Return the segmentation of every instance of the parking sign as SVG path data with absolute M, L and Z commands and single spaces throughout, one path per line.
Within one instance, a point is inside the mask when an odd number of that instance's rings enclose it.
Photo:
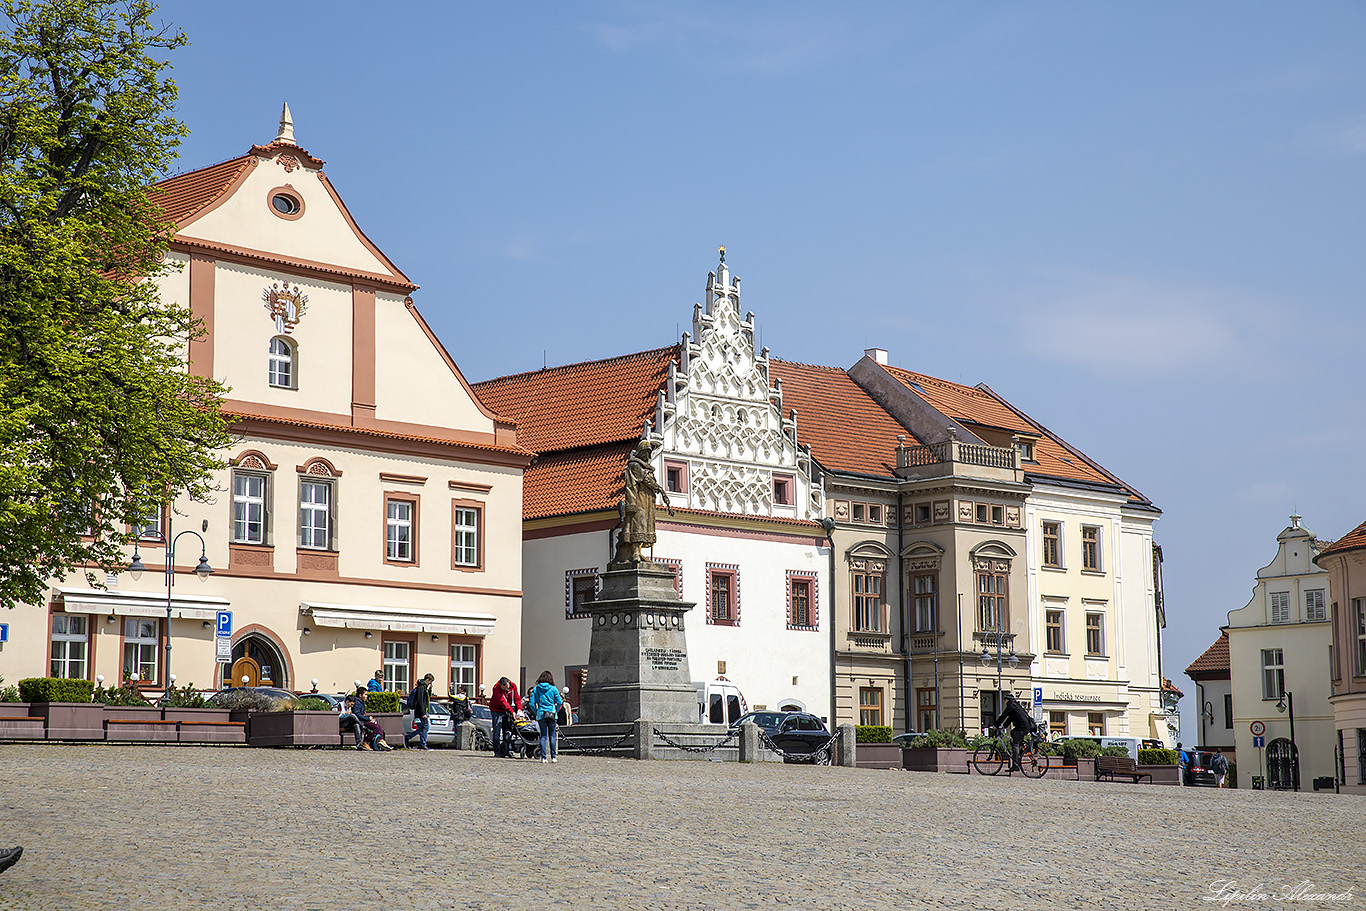
M 217 627 L 217 636 L 222 637 L 230 637 L 232 633 L 232 611 L 219 610 L 216 615 Z
M 1033 687 L 1033 704 L 1040 707 L 1043 703 L 1043 692 L 1042 687 Z

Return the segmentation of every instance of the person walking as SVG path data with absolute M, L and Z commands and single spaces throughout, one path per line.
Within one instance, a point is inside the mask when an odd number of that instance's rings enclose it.
M 427 742 L 430 725 L 431 686 L 435 679 L 433 674 L 427 673 L 417 684 L 408 696 L 408 707 L 413 713 L 413 728 L 405 734 L 405 745 L 409 745 L 414 736 L 418 737 L 421 750 L 431 750 Z
M 366 686 L 368 692 L 384 692 L 383 673 L 382 668 L 375 671 L 373 676 Z
M 1189 757 L 1183 746 L 1182 742 L 1177 742 L 1176 749 L 1178 756 L 1178 775 L 1181 785 L 1185 786 L 1186 780 L 1187 768 L 1189 764 Z
M 514 716 L 520 704 L 520 697 L 516 684 L 510 681 L 508 677 L 504 676 L 497 681 L 489 706 L 492 716 L 492 734 L 495 757 L 513 757 L 512 744 L 514 733 Z
M 542 755 L 542 762 L 557 762 L 557 734 L 558 710 L 563 700 L 550 671 L 546 670 L 540 676 L 529 696 L 531 711 L 540 728 L 540 743 Z
M 1228 787 L 1227 781 L 1228 771 L 1228 763 L 1226 758 L 1223 754 L 1221 748 L 1216 748 L 1212 761 L 1212 770 L 1217 777 L 1217 788 L 1224 788 Z

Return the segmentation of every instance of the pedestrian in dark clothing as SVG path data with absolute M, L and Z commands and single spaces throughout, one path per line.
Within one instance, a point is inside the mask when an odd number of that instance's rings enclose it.
M 1227 759 L 1222 753 L 1222 748 L 1217 748 L 1212 760 L 1211 767 L 1217 779 L 1217 787 L 1222 788 L 1227 787 L 1228 765 Z
M 427 742 L 430 725 L 430 716 L 431 686 L 435 678 L 430 672 L 420 680 L 408 696 L 408 707 L 413 713 L 413 725 L 411 730 L 405 734 L 405 745 L 409 743 L 415 736 L 419 738 L 420 747 L 423 751 L 432 749 Z
M 516 684 L 505 676 L 500 678 L 495 686 L 489 707 L 492 715 L 492 731 L 494 752 L 496 757 L 513 757 L 512 746 L 514 731 L 514 716 L 520 705 L 520 698 Z
M 364 688 L 358 687 L 351 700 L 350 710 L 366 729 L 369 735 L 370 748 L 377 751 L 388 751 L 394 749 L 385 741 L 382 726 L 368 715 L 365 704 L 366 692 Z
M 1005 705 L 995 722 L 997 728 L 1010 727 L 1012 742 L 1012 770 L 1019 770 L 1022 744 L 1027 736 L 1037 731 L 1037 724 L 1022 704 L 1014 697 L 1013 693 L 1006 691 L 1005 696 Z

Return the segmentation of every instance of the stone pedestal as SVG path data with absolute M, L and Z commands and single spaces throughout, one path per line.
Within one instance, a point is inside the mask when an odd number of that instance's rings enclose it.
M 612 563 L 603 575 L 599 599 L 583 608 L 591 615 L 592 629 L 587 682 L 580 692 L 580 721 L 593 724 L 632 723 L 641 718 L 662 724 L 699 723 L 699 713 L 696 692 L 692 685 L 686 648 L 684 614 L 695 605 L 678 600 L 672 569 L 645 561 L 627 566 Z

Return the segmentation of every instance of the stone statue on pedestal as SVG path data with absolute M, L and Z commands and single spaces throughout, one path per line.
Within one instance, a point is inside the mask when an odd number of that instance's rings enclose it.
M 659 444 L 643 439 L 629 457 L 624 468 L 624 514 L 622 527 L 617 537 L 616 550 L 611 566 L 629 566 L 651 561 L 643 557 L 641 552 L 644 546 L 652 547 L 656 541 L 655 520 L 656 496 L 664 496 L 664 506 L 672 517 L 673 511 L 666 490 L 659 485 L 651 464 L 652 451 Z

